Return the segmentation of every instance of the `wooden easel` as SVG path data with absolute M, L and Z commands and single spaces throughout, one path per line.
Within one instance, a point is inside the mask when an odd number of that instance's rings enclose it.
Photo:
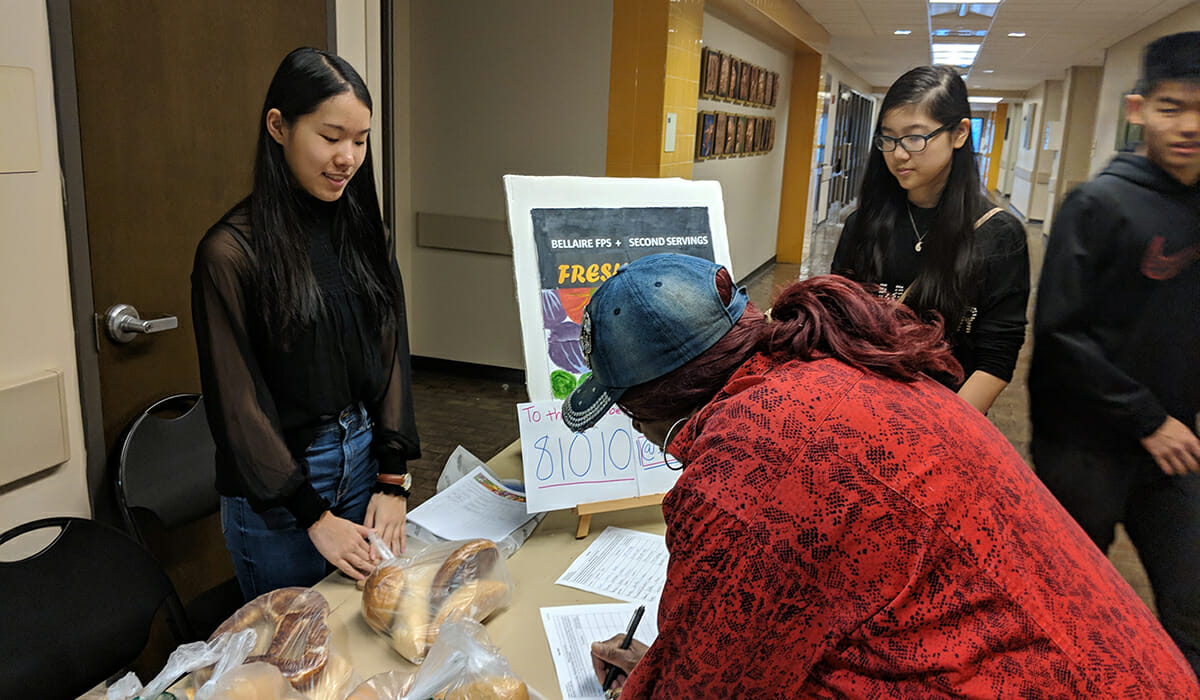
M 587 503 L 577 505 L 574 510 L 579 518 L 576 533 L 576 540 L 586 537 L 589 531 L 592 514 L 623 510 L 652 505 L 658 505 L 662 503 L 665 493 Z

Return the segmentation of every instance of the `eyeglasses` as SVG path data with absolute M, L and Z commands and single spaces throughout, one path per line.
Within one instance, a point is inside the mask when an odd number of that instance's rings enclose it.
M 898 144 L 909 153 L 918 153 L 925 150 L 930 139 L 940 133 L 954 126 L 956 123 L 947 123 L 925 135 L 916 134 L 906 135 L 900 138 L 896 138 L 881 134 L 874 135 L 873 146 L 883 152 L 894 152 Z

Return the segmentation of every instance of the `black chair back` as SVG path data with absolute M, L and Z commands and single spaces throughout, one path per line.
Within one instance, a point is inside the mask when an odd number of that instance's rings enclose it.
M 131 665 L 145 647 L 156 611 L 174 592 L 170 580 L 148 552 L 122 532 L 91 520 L 71 517 L 54 517 L 23 524 L 0 535 L 0 545 L 24 533 L 46 528 L 62 528 L 52 544 L 20 561 L 0 562 L 0 680 L 0 698 L 76 698 Z
M 215 487 L 215 450 L 204 409 L 202 396 L 198 394 L 177 394 L 159 400 L 140 413 L 131 423 L 124 436 L 120 449 L 117 468 L 117 495 L 127 527 L 145 543 L 132 514 L 132 509 L 143 509 L 151 513 L 169 530 L 219 511 L 219 496 Z M 172 409 L 182 410 L 175 418 L 160 415 Z
M 208 425 L 202 396 L 198 394 L 176 394 L 157 401 L 145 409 L 132 421 L 122 436 L 117 455 L 115 486 L 118 504 L 127 530 L 145 547 L 151 547 L 134 512 L 143 511 L 151 515 L 168 531 L 217 513 L 220 508 L 220 497 L 215 486 L 215 448 Z M 174 634 L 180 642 L 203 639 L 244 602 L 237 580 L 231 577 L 202 592 L 184 606 L 175 595 L 168 605 L 168 618 Z

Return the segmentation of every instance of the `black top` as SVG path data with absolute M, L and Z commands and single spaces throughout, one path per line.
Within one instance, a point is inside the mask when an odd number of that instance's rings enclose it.
M 1153 433 L 1170 415 L 1191 427 L 1200 407 L 1200 190 L 1184 185 L 1142 155 L 1120 153 L 1097 178 L 1074 189 L 1064 201 L 1055 219 L 1045 255 L 1036 308 L 1030 381 L 1031 415 L 1035 435 L 1144 455 L 1139 440 Z
M 1001 210 L 975 230 L 975 253 L 979 260 L 980 275 L 969 308 L 957 329 L 946 329 L 954 355 L 963 368 L 965 379 L 975 371 L 982 371 L 1005 381 L 1010 381 L 1024 340 L 1030 281 L 1029 261 L 1025 228 L 1015 216 Z M 918 238 L 912 227 L 914 222 L 918 231 L 928 232 L 937 210 L 911 206 L 913 223 L 904 215 L 901 227 L 887 238 L 881 280 L 877 280 L 880 295 L 898 299 L 922 271 L 923 257 L 915 248 Z M 831 269 L 834 274 L 852 276 L 845 263 L 851 246 L 856 211 L 848 217 L 832 261 Z M 934 377 L 956 391 L 959 386 L 946 377 Z M 976 213 L 976 219 L 986 214 L 991 207 L 987 205 Z
M 342 410 L 363 401 L 374 423 L 373 451 L 383 473 L 406 473 L 408 460 L 421 455 L 412 407 L 409 350 L 402 294 L 398 305 L 399 331 L 381 333 L 342 267 L 332 236 L 336 205 L 305 196 L 301 209 L 302 227 L 308 237 L 310 263 L 324 302 L 324 310 L 315 323 L 295 334 L 285 346 L 274 331 L 264 325 L 254 272 L 254 254 L 247 199 L 237 206 L 208 231 L 198 246 L 192 274 L 192 304 L 205 404 L 217 451 L 217 490 L 225 496 L 244 496 L 257 512 L 280 504 L 289 510 L 303 529 L 310 525 L 330 506 L 310 485 L 304 453 L 318 426 L 337 417 Z M 393 271 L 399 283 L 399 272 L 393 260 Z

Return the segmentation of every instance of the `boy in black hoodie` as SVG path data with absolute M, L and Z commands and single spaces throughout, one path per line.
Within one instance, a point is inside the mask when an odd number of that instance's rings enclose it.
M 1136 153 L 1120 153 L 1098 177 L 1069 193 L 1055 219 L 1044 260 L 1034 324 L 1034 350 L 1029 382 L 1033 425 L 1032 453 L 1038 475 L 1103 551 L 1112 544 L 1116 524 L 1123 521 L 1150 578 L 1161 622 L 1200 674 L 1200 442 L 1195 429 L 1200 403 L 1200 158 L 1200 31 L 1159 38 L 1146 48 L 1141 81 L 1126 103 L 1129 122 L 1142 125 L 1145 139 Z

